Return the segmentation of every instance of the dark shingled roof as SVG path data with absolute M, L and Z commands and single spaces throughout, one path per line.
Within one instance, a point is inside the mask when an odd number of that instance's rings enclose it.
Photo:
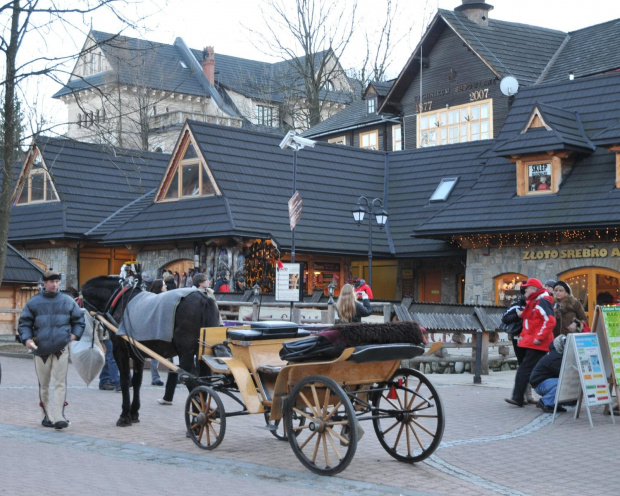
M 62 139 L 39 137 L 35 143 L 40 149 L 60 201 L 37 204 L 15 205 L 12 210 L 9 238 L 12 242 L 19 241 L 82 236 L 100 222 L 137 197 L 157 187 L 171 156 L 166 154 L 123 149 Z
M 538 110 L 546 125 L 552 129 L 548 130 L 544 127 L 532 128 L 505 141 L 495 149 L 498 155 L 504 156 L 529 153 L 566 150 L 589 152 L 596 148 L 585 134 L 578 113 L 564 110 L 550 105 L 538 103 L 533 107 Z
M 571 71 L 576 78 L 613 71 L 620 68 L 620 18 L 611 21 L 570 32 L 566 42 L 541 78 L 541 82 L 566 81 Z
M 530 230 L 597 228 L 618 225 L 618 212 L 620 208 L 620 190 L 615 187 L 615 155 L 599 147 L 592 154 L 577 158 L 569 175 L 565 176 L 557 194 L 519 197 L 516 194 L 515 165 L 499 157 L 490 157 L 476 183 L 461 197 L 414 230 L 416 236 L 444 238 L 456 234 L 518 232 Z M 579 114 L 586 134 L 592 136 L 620 120 L 620 93 L 616 90 L 620 84 L 620 73 L 579 79 L 570 82 L 540 85 L 525 88 L 518 94 L 498 139 L 500 143 L 510 140 L 520 133 L 531 114 L 533 106 L 541 101 Z
M 152 204 L 104 239 L 107 244 L 146 240 L 160 240 L 175 239 L 181 235 L 185 238 L 225 235 L 271 238 L 277 242 L 281 249 L 290 250 L 291 240 L 287 205 L 292 193 L 292 174 L 293 152 L 279 147 L 282 137 L 192 121 L 188 121 L 189 128 L 223 196 Z M 351 213 L 360 194 L 370 197 L 384 197 L 385 153 L 317 142 L 314 148 L 305 148 L 298 152 L 297 171 L 297 188 L 303 199 L 302 217 L 296 228 L 296 247 L 298 251 L 332 253 L 362 254 L 367 252 L 368 230 L 356 226 Z M 372 240 L 375 256 L 388 255 L 391 251 L 387 232 L 376 230 Z
M 7 256 L 2 283 L 27 284 L 33 284 L 40 281 L 43 271 L 20 253 L 11 245 L 7 243 Z
M 620 121 L 615 124 L 603 130 L 597 134 L 591 139 L 593 143 L 600 146 L 620 144 Z

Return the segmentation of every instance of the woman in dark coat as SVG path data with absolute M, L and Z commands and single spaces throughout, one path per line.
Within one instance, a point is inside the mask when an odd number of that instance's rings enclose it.
M 372 313 L 367 293 L 362 293 L 362 303 L 359 303 L 356 299 L 355 291 L 353 286 L 349 284 L 345 284 L 342 288 L 337 304 L 337 309 L 341 322 L 361 322 L 362 317 L 370 316 Z
M 575 332 L 575 324 L 572 322 L 576 319 L 582 322 L 587 322 L 587 316 L 580 302 L 572 296 L 572 292 L 570 287 L 565 281 L 558 281 L 554 286 L 554 297 L 555 301 L 554 310 L 556 321 L 553 333 L 555 338 L 561 334 L 566 335 L 571 332 Z

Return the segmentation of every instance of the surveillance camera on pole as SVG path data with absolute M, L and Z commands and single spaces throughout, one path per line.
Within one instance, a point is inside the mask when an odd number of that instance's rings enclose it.
M 283 139 L 279 146 L 284 150 L 288 148 L 292 149 L 296 151 L 303 149 L 305 147 L 314 147 L 315 141 L 296 135 L 294 131 L 289 131 Z

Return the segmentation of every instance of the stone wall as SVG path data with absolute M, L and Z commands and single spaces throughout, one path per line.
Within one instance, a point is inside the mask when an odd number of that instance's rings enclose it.
M 76 288 L 78 287 L 78 279 L 77 274 L 78 268 L 77 249 L 68 247 L 52 247 L 48 248 L 26 249 L 20 249 L 20 253 L 25 257 L 29 259 L 36 259 L 44 263 L 46 268 L 53 268 L 64 276 L 61 281 L 61 289 L 65 289 L 70 286 Z

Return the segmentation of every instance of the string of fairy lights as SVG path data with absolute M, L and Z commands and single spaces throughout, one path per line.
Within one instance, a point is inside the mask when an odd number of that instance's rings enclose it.
M 607 227 L 602 229 L 572 230 L 551 230 L 539 232 L 529 232 L 461 235 L 453 235 L 449 242 L 462 248 L 470 248 L 495 247 L 495 248 L 523 246 L 527 248 L 538 245 L 553 245 L 557 246 L 564 243 L 579 242 L 617 242 L 620 238 L 618 231 L 618 227 Z

